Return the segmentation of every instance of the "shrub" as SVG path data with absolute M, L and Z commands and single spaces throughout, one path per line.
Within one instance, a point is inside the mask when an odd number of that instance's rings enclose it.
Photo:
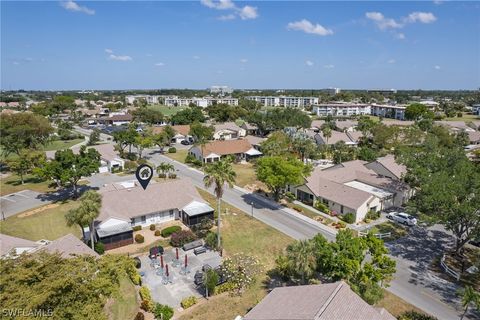
M 201 166 L 202 164 L 203 163 L 199 160 L 195 158 L 196 157 L 191 154 L 188 154 L 185 159 L 185 163 L 191 164 L 195 166 Z
M 168 149 L 168 153 L 176 153 L 176 148 L 175 147 L 171 147 Z
M 316 201 L 314 205 L 314 208 L 320 211 L 325 213 L 329 213 L 330 211 L 328 207 L 323 203 L 320 201 Z
M 181 305 L 183 309 L 186 309 L 196 304 L 197 302 L 197 298 L 194 296 L 184 298 L 181 302 Z
M 218 240 L 217 237 L 217 233 L 213 232 L 209 232 L 205 237 L 205 241 L 206 245 L 212 249 L 217 249 Z
M 142 312 L 138 312 L 134 319 L 135 320 L 144 320 L 145 318 L 143 313 Z
M 132 230 L 135 231 L 139 231 L 143 228 L 139 225 L 137 226 L 132 227 Z
M 216 294 L 220 294 L 226 292 L 231 292 L 235 290 L 236 289 L 236 285 L 234 283 L 230 282 L 226 282 L 220 285 L 215 288 L 215 292 Z
M 139 243 L 143 243 L 144 242 L 144 238 L 141 234 L 137 234 L 136 236 L 135 234 L 135 242 Z
M 168 176 L 169 179 L 176 179 L 177 177 L 178 176 L 174 173 L 170 173 Z
M 188 230 L 181 230 L 177 232 L 176 232 L 171 235 L 170 242 L 172 246 L 176 247 L 180 247 L 187 243 L 188 243 L 196 239 L 196 238 L 192 231 Z
M 426 314 L 424 314 L 413 310 L 402 313 L 398 318 L 400 320 L 437 320 L 437 318 Z
M 172 226 L 170 227 L 164 228 L 161 232 L 162 237 L 166 238 L 167 237 L 168 237 L 174 233 L 180 231 L 182 228 L 179 226 Z
M 206 277 L 205 286 L 207 291 L 208 289 L 208 295 L 210 296 L 214 295 L 217 291 L 216 292 L 216 287 L 218 283 L 219 279 L 219 275 L 218 274 L 215 270 L 211 269 L 210 269 L 206 271 Z
M 347 223 L 351 224 L 355 222 L 355 214 L 354 214 L 350 212 L 348 213 L 347 213 L 342 216 L 341 215 L 342 220 L 346 222 Z
M 137 271 L 132 277 L 131 279 L 133 284 L 142 286 L 142 282 L 140 274 Z
M 153 311 L 154 316 L 155 314 L 155 319 L 164 320 L 169 320 L 173 317 L 174 311 L 170 306 L 160 304 L 156 303 L 154 308 Z
M 161 235 L 161 231 L 159 230 L 155 230 L 154 235 L 157 236 L 157 237 Z
M 142 300 L 141 304 L 141 308 L 146 311 L 150 311 L 153 310 L 154 304 L 151 296 L 150 291 L 147 287 L 142 286 L 139 291 L 140 296 Z
M 209 233 L 213 226 L 213 220 L 208 218 L 204 218 L 199 223 L 191 227 L 192 230 L 198 238 L 204 238 Z
M 155 224 L 151 224 L 149 227 L 150 230 L 153 231 L 157 228 L 156 227 Z
M 377 212 L 373 210 L 369 210 L 366 215 L 365 218 L 365 220 L 375 220 L 379 218 L 380 216 L 380 212 Z
M 159 173 L 158 176 L 160 178 L 165 178 L 168 176 L 164 173 Z
M 97 242 L 97 244 L 96 242 L 94 246 L 95 252 L 96 252 L 101 255 L 102 254 L 105 252 L 105 245 L 101 242 Z
M 342 221 L 339 221 L 337 225 L 338 225 L 339 228 L 346 228 L 346 223 Z
M 294 201 L 295 199 L 295 195 L 291 192 L 286 192 L 285 195 L 286 200 L 290 202 Z

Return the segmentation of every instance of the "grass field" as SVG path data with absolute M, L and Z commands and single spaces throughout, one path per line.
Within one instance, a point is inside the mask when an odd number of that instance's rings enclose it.
M 246 185 L 251 184 L 255 184 L 261 187 L 265 187 L 265 185 L 257 180 L 254 167 L 253 164 L 249 163 L 243 164 L 239 163 L 235 163 L 234 165 L 233 163 L 233 168 L 236 173 L 236 180 L 235 184 L 241 187 L 243 187 Z
M 17 175 L 12 174 L 12 175 L 5 178 L 0 179 L 0 194 L 1 196 L 12 193 L 28 189 L 34 191 L 40 192 L 44 192 L 53 191 L 54 189 L 49 187 L 52 181 L 43 180 L 32 175 L 26 175 L 24 178 L 24 183 L 22 186 L 20 179 Z
M 384 295 L 383 299 L 378 302 L 375 306 L 384 308 L 394 316 L 397 317 L 404 312 L 413 310 L 421 313 L 425 313 L 423 311 L 414 306 L 390 292 L 384 289 Z
M 471 114 L 466 114 L 464 113 L 462 117 L 456 117 L 446 118 L 443 120 L 448 121 L 469 121 L 480 120 L 480 116 L 475 115 Z
M 188 153 L 188 150 L 186 149 L 177 149 L 176 153 L 170 153 L 166 152 L 165 155 L 166 156 L 177 161 L 182 162 L 180 163 L 185 163 L 185 159 Z
M 146 106 L 150 109 L 162 112 L 163 115 L 168 117 L 173 115 L 179 112 L 180 111 L 185 109 L 185 107 L 170 107 L 158 104 L 156 104 L 152 105 Z
M 118 294 L 113 300 L 112 304 L 107 307 L 107 312 L 109 320 L 125 320 L 134 319 L 135 316 L 139 309 L 139 304 L 137 300 L 136 290 L 134 284 L 125 276 L 120 279 L 120 286 Z
M 378 233 L 382 234 L 386 233 L 391 232 L 391 237 L 384 239 L 387 241 L 391 241 L 407 235 L 407 231 L 404 227 L 397 223 L 391 222 L 386 222 L 375 226 L 371 229 L 374 233 Z
M 78 206 L 78 202 L 72 201 L 68 201 L 64 203 L 61 202 L 45 206 L 45 210 L 26 216 L 21 213 L 14 216 L 10 217 L 5 220 L 0 222 L 0 232 L 9 235 L 36 241 L 41 239 L 54 240 L 66 234 L 71 233 L 79 237 L 81 236 L 81 229 L 77 226 L 67 227 L 64 216 L 69 210 Z
M 224 253 L 226 256 L 242 252 L 248 254 L 254 255 L 262 262 L 265 272 L 274 267 L 274 261 L 276 257 L 293 239 L 262 223 L 250 217 L 238 209 L 227 204 L 223 204 L 223 208 L 228 208 L 228 215 L 222 216 L 222 234 Z M 261 300 L 267 293 L 263 285 L 264 275 L 255 285 L 250 288 L 241 296 L 231 296 L 227 294 L 215 296 L 188 310 L 179 319 L 233 319 L 237 315 L 244 315 L 247 311 Z M 216 207 L 216 201 L 214 197 L 205 191 L 199 189 L 200 193 L 205 200 L 209 202 L 212 207 Z
M 71 147 L 84 141 L 84 139 L 75 139 L 71 140 L 56 140 L 49 143 L 43 148 L 43 151 L 53 151 L 70 148 Z

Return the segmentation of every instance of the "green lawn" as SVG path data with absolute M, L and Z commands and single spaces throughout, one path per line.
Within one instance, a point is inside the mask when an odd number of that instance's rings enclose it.
M 107 307 L 107 312 L 109 320 L 125 320 L 134 319 L 135 316 L 139 309 L 139 304 L 137 300 L 136 290 L 134 284 L 125 276 L 120 279 L 120 286 L 118 294 L 114 298 L 112 304 Z
M 64 216 L 70 209 L 75 208 L 79 203 L 71 200 L 64 203 L 58 203 L 47 205 L 45 210 L 39 211 L 39 208 L 33 209 L 40 212 L 38 212 L 27 216 L 21 213 L 8 218 L 4 221 L 0 221 L 0 232 L 9 235 L 36 241 L 42 239 L 53 240 L 70 233 L 80 237 L 82 232 L 78 226 L 67 227 Z
M 384 223 L 376 225 L 371 229 L 374 233 L 378 233 L 382 234 L 386 233 L 391 232 L 391 237 L 387 238 L 384 239 L 387 241 L 391 241 L 407 235 L 407 231 L 404 227 L 397 223 L 391 222 L 384 222 Z
M 17 175 L 12 174 L 12 175 L 5 178 L 0 179 L 0 195 L 4 195 L 24 190 L 28 189 L 39 192 L 45 192 L 52 191 L 55 189 L 48 187 L 51 185 L 51 181 L 43 180 L 32 175 L 26 175 L 24 178 L 24 183 L 22 186 L 20 179 Z
M 467 121 L 480 120 L 480 116 L 475 115 L 471 114 L 466 114 L 464 113 L 462 117 L 456 117 L 446 118 L 443 120 L 448 121 Z
M 154 104 L 152 105 L 148 105 L 147 108 L 158 111 L 163 112 L 161 113 L 165 116 L 171 116 L 179 112 L 180 111 L 185 109 L 185 107 L 170 107 L 158 104 Z
M 49 143 L 42 149 L 45 151 L 54 151 L 58 150 L 67 149 L 75 145 L 84 141 L 84 139 L 74 139 L 72 140 L 56 140 Z
M 255 171 L 253 164 L 249 163 L 243 164 L 239 163 L 235 163 L 234 165 L 233 163 L 233 168 L 236 173 L 236 179 L 235 184 L 241 187 L 243 187 L 247 185 L 250 185 L 255 184 L 264 189 L 266 188 L 264 184 L 258 181 L 256 176 Z
M 280 252 L 289 244 L 294 240 L 291 238 L 249 216 L 238 209 L 225 203 L 223 208 L 228 208 L 229 215 L 222 216 L 222 235 L 224 251 L 226 256 L 242 252 L 248 254 L 255 255 L 261 262 L 264 268 L 265 274 L 259 279 L 255 285 L 250 288 L 241 296 L 232 296 L 225 294 L 213 297 L 197 306 L 187 310 L 181 315 L 180 319 L 232 319 L 237 315 L 244 315 L 248 310 L 259 302 L 267 293 L 263 285 L 263 280 L 265 279 L 267 271 L 273 268 L 275 259 Z M 204 190 L 199 189 L 200 193 L 205 200 L 209 202 L 212 207 L 216 207 L 216 202 L 214 197 Z
M 183 163 L 185 163 L 185 159 L 188 153 L 188 150 L 186 149 L 176 149 L 178 150 L 174 153 L 170 153 L 166 152 L 165 155 L 170 158 L 180 162 Z M 167 148 L 166 150 L 168 150 Z

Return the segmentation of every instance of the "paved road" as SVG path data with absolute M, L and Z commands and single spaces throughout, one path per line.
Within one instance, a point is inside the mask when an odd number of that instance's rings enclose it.
M 462 312 L 455 294 L 457 286 L 436 276 L 432 272 L 427 270 L 428 264 L 448 245 L 452 238 L 439 228 L 427 229 L 416 228 L 411 235 L 396 242 L 388 245 L 392 253 L 391 256 L 397 261 L 397 272 L 388 290 L 410 303 L 442 320 L 458 319 Z M 319 233 L 323 234 L 328 240 L 334 240 L 334 234 L 307 221 L 300 219 L 285 211 L 249 194 L 244 193 L 236 189 L 226 189 L 224 196 L 224 200 L 247 213 L 251 213 L 251 204 L 253 200 L 254 212 L 254 217 L 295 239 L 303 239 L 310 238 Z M 162 161 L 171 163 L 175 166 L 178 176 L 190 178 L 196 186 L 203 188 L 202 173 L 172 160 L 167 157 L 155 152 L 149 152 L 148 156 L 150 161 L 157 165 Z M 479 315 L 470 314 L 463 319 L 480 319 Z

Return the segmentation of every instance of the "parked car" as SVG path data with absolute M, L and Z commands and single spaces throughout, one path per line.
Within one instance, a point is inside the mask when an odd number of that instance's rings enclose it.
M 411 215 L 401 212 L 392 212 L 387 214 L 387 218 L 394 221 L 405 225 L 412 226 L 416 225 L 417 223 L 417 219 Z
M 190 145 L 190 142 L 187 140 L 182 140 L 181 143 L 183 145 Z

